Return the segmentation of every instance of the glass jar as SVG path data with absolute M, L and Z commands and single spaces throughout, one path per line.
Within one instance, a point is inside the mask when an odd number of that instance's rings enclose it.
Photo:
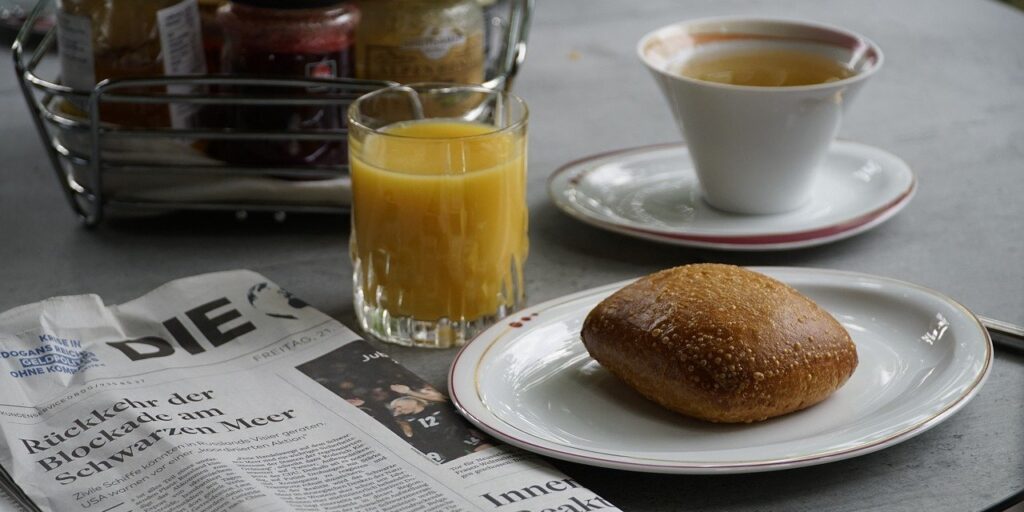
M 139 78 L 180 74 L 200 74 L 205 72 L 205 62 L 199 46 L 199 22 L 195 0 L 59 0 L 58 5 L 58 39 L 63 83 L 75 89 L 89 90 L 104 79 Z M 112 123 L 131 126 L 162 127 L 172 124 L 182 126 L 192 110 L 178 105 L 154 104 L 110 102 L 101 104 L 101 119 Z M 88 108 L 85 98 L 60 105 L 63 112 L 84 117 Z
M 360 15 L 353 6 L 334 0 L 233 0 L 218 11 L 218 21 L 223 32 L 223 48 L 220 66 L 223 74 L 246 76 L 333 78 L 352 76 L 351 48 L 354 30 Z M 306 165 L 313 164 L 340 165 L 344 158 L 341 141 L 283 141 L 237 140 L 217 144 L 220 150 L 212 150 L 213 154 L 230 162 L 272 165 Z M 236 106 L 225 109 L 224 121 L 228 127 L 243 130 L 276 131 L 303 130 L 336 130 L 342 127 L 343 114 L 338 107 L 313 106 Z M 317 88 L 261 87 L 234 87 L 229 92 L 290 95 L 317 94 Z
M 484 81 L 485 57 L 484 53 L 485 27 L 483 9 L 477 0 L 362 0 L 358 2 L 362 17 L 356 47 L 356 74 L 358 78 L 388 80 L 404 83 L 425 82 L 447 82 L 477 84 Z

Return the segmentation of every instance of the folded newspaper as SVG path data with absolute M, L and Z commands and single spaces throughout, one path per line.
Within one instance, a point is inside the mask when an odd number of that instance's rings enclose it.
M 232 271 L 176 280 L 124 305 L 108 306 L 96 295 L 58 297 L 0 313 L 0 457 L 0 508 L 21 507 L 28 511 L 75 510 L 127 512 L 326 510 L 379 511 L 546 511 L 575 512 L 619 509 L 533 456 L 501 444 L 476 431 L 455 412 L 446 397 L 348 329 L 254 272 Z

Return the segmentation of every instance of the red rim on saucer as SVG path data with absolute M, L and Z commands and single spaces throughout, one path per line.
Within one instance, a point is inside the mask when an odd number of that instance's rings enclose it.
M 819 245 L 847 238 L 871 229 L 891 218 L 909 203 L 916 191 L 917 180 L 909 166 L 898 157 L 875 147 L 848 141 L 835 141 L 823 161 L 809 202 L 795 211 L 772 215 L 741 215 L 719 211 L 706 204 L 700 197 L 699 185 L 686 146 L 681 144 L 664 144 L 625 149 L 591 156 L 565 164 L 551 175 L 548 182 L 549 195 L 561 210 L 580 221 L 611 231 L 639 238 L 682 246 L 747 251 L 791 249 Z

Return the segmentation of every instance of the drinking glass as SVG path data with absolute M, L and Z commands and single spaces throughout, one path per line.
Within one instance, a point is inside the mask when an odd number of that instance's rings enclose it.
M 384 341 L 406 345 L 442 348 L 462 345 L 484 328 L 524 303 L 523 266 L 528 252 L 526 190 L 527 106 L 519 97 L 478 86 L 446 84 L 415 84 L 390 87 L 367 94 L 353 103 L 348 112 L 349 152 L 353 197 L 350 254 L 352 260 L 355 310 L 361 329 Z

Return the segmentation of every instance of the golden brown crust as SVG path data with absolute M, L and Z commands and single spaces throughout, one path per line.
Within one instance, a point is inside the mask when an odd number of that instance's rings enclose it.
M 846 330 L 829 314 L 793 288 L 764 275 L 730 265 L 694 264 L 661 271 L 643 278 L 608 297 L 588 314 L 581 332 L 587 351 L 603 366 L 646 397 L 682 414 L 715 422 L 755 422 L 799 410 L 824 400 L 848 379 L 858 363 L 856 349 Z

